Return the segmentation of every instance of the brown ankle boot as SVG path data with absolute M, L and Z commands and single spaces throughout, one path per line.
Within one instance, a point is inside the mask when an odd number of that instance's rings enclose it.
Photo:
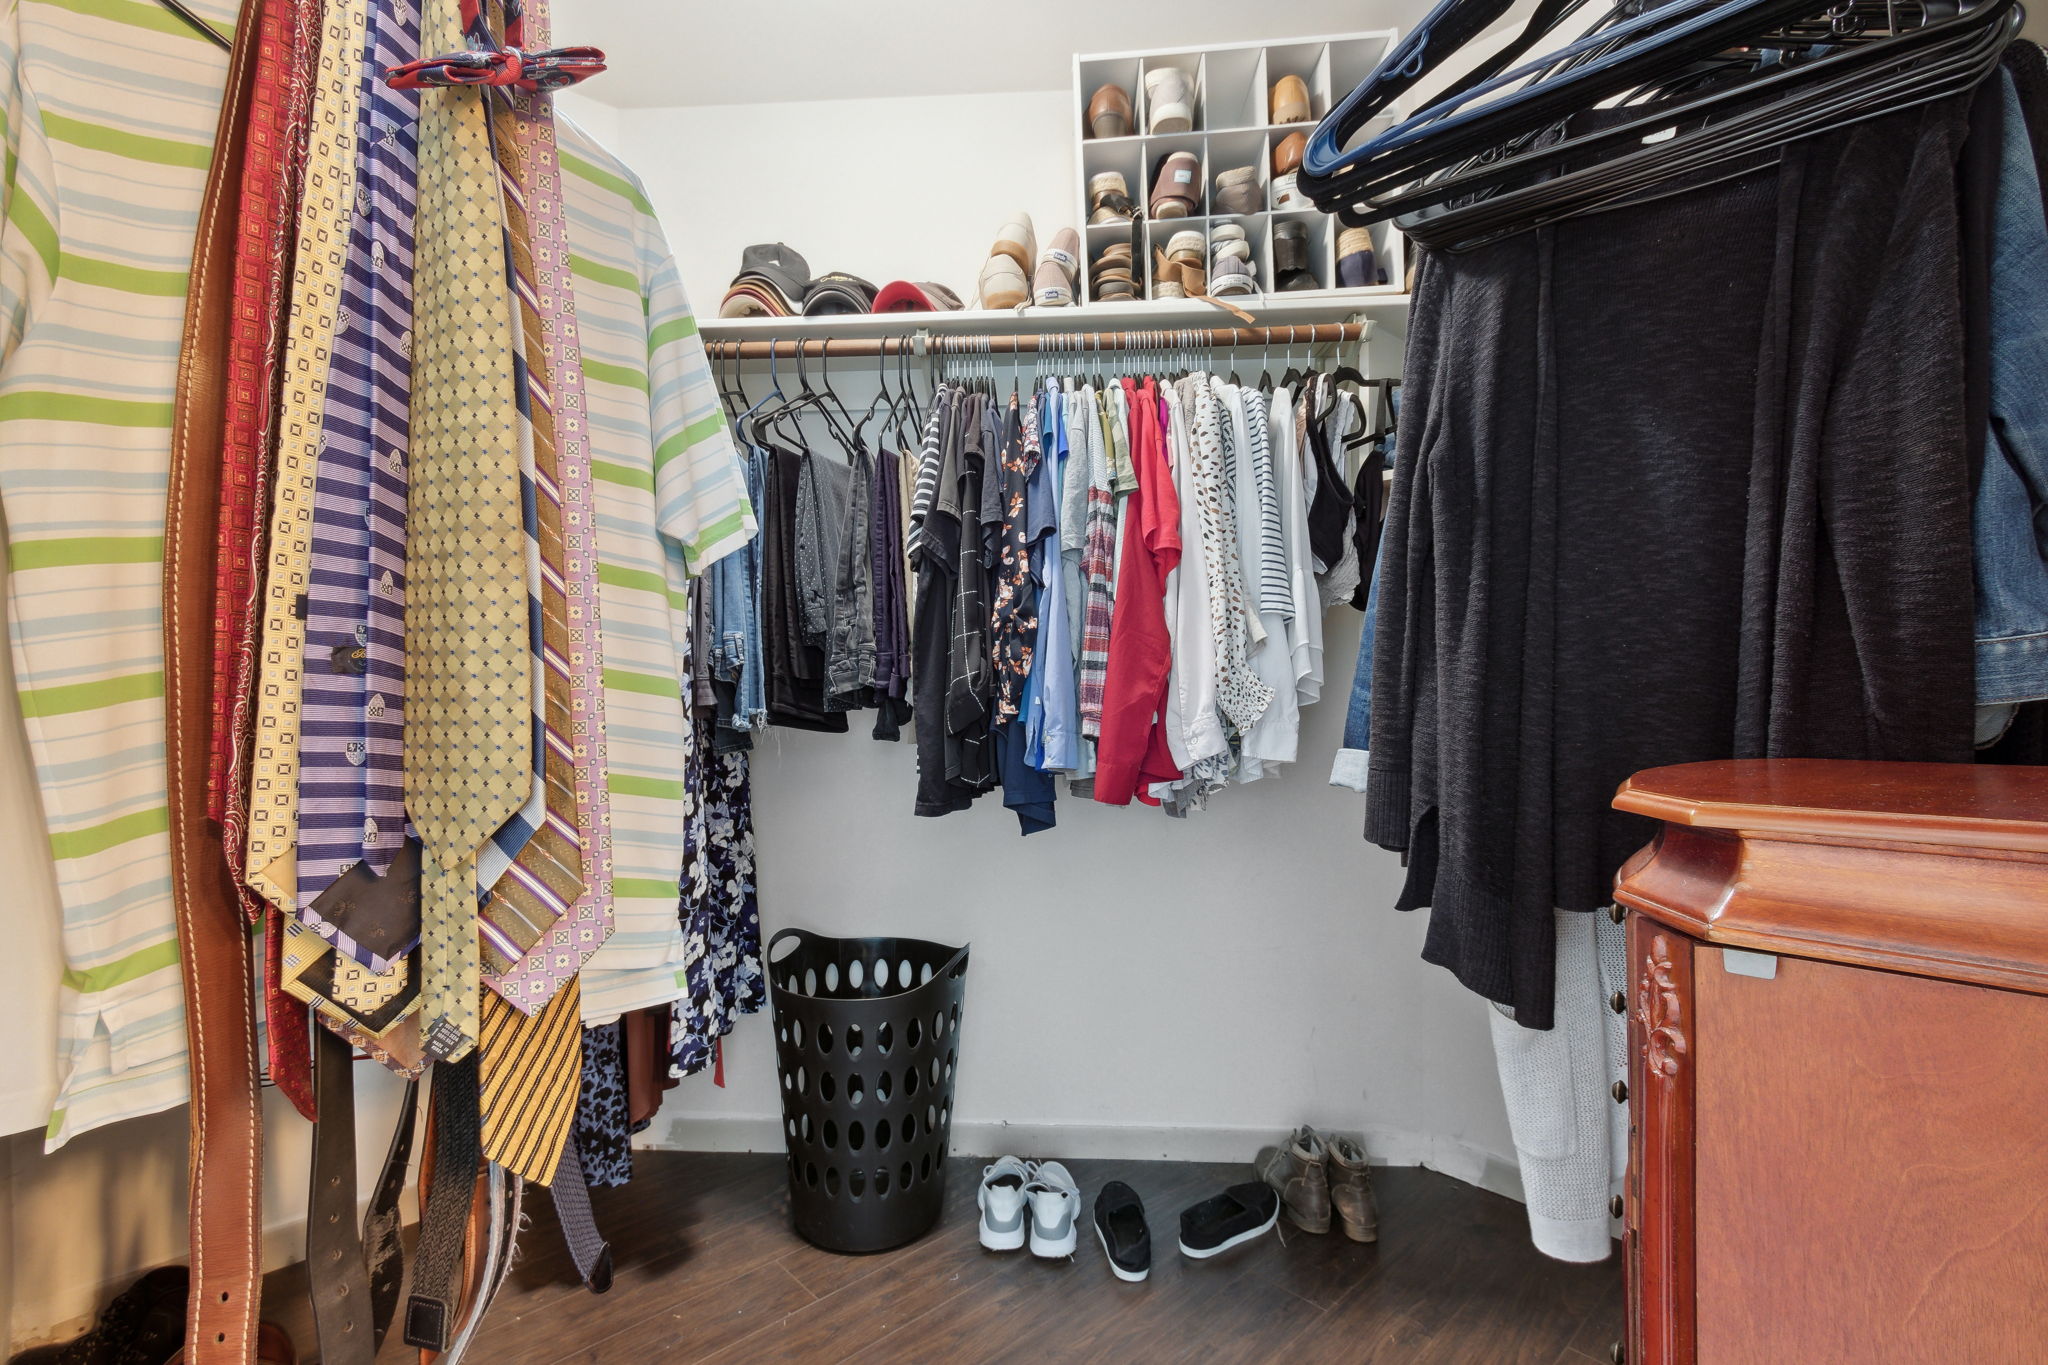
M 1356 1242 L 1368 1243 L 1377 1241 L 1377 1211 L 1365 1152 L 1359 1144 L 1341 1136 L 1333 1136 L 1327 1140 L 1329 1197 L 1347 1237 Z
M 1286 1219 L 1305 1232 L 1320 1234 L 1328 1231 L 1331 1224 L 1331 1204 L 1324 1141 L 1310 1127 L 1298 1128 L 1284 1146 L 1262 1150 L 1256 1166 L 1260 1179 L 1278 1192 Z

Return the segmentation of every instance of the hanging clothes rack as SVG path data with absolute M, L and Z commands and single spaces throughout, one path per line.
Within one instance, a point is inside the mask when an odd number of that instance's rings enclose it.
M 1371 336 L 1371 322 L 1238 328 L 1189 328 L 1111 331 L 1067 331 L 994 335 L 944 334 L 922 331 L 899 336 L 770 338 L 760 340 L 708 339 L 709 353 L 722 360 L 767 360 L 805 355 L 829 358 L 869 358 L 906 353 L 921 356 L 1007 355 L 1043 352 L 1070 354 L 1153 349 L 1210 349 L 1356 343 Z

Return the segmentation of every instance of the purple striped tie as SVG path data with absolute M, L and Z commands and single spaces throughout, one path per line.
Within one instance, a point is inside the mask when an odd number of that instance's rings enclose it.
M 302 918 L 361 963 L 380 973 L 417 940 L 417 924 L 367 945 L 309 910 L 314 900 L 359 859 L 379 874 L 388 868 L 405 839 L 403 771 L 405 536 L 418 96 L 386 87 L 373 73 L 419 47 L 417 10 L 403 0 L 376 0 L 371 13 L 371 53 L 364 69 L 365 128 L 360 143 L 357 198 L 353 212 L 315 489 L 304 670 L 297 887 Z

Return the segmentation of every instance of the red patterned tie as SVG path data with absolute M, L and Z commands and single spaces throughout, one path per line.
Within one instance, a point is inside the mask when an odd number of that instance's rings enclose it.
M 240 189 L 224 429 L 215 593 L 214 724 L 208 767 L 208 814 L 221 823 L 232 882 L 252 920 L 263 905 L 248 889 L 242 865 L 258 566 L 263 560 L 263 525 L 267 509 L 277 364 L 283 341 L 284 283 L 288 280 L 321 7 L 317 0 L 266 0 L 260 12 L 246 155 Z M 266 927 L 265 983 L 271 1079 L 308 1119 L 315 1114 L 305 1007 L 279 990 L 281 925 L 273 911 Z

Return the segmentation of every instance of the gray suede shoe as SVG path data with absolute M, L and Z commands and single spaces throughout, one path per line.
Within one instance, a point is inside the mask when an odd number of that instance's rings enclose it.
M 1332 1210 L 1327 1169 L 1327 1148 L 1322 1138 L 1310 1127 L 1304 1126 L 1296 1130 L 1282 1147 L 1263 1149 L 1255 1165 L 1260 1179 L 1279 1194 L 1282 1212 L 1288 1221 L 1307 1233 L 1322 1234 L 1330 1230 Z
M 1327 1140 L 1329 1193 L 1331 1203 L 1347 1237 L 1356 1242 L 1370 1243 L 1377 1241 L 1378 1217 L 1366 1154 L 1362 1146 L 1345 1137 L 1333 1136 Z

